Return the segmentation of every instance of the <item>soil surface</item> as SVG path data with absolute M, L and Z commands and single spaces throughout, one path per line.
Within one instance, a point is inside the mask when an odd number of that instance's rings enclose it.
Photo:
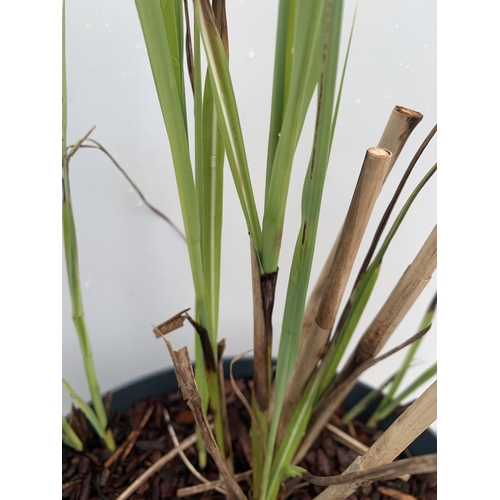
M 179 392 L 137 403 L 133 408 L 116 414 L 110 424 L 118 447 L 124 450 L 119 458 L 110 458 L 110 454 L 88 430 L 84 419 L 77 409 L 72 412 L 72 424 L 85 441 L 85 451 L 78 453 L 63 445 L 62 454 L 62 498 L 74 500 L 116 500 L 120 494 L 152 465 L 174 447 L 164 415 L 164 408 L 168 409 L 171 419 L 171 424 L 180 442 L 194 433 L 195 426 L 191 412 Z M 398 480 L 374 482 L 360 489 L 347 500 L 437 500 L 437 482 L 435 474 L 412 476 L 409 481 Z M 149 478 L 128 498 L 132 500 L 149 499 L 154 500 L 179 498 L 178 490 L 201 483 L 186 466 L 178 454 L 160 470 Z M 338 443 L 330 431 L 325 430 L 300 465 L 307 469 L 311 474 L 325 476 L 340 474 L 358 456 L 355 452 Z M 248 472 L 251 447 L 248 434 L 250 416 L 227 381 L 226 387 L 228 411 L 232 434 L 236 473 Z M 324 488 L 305 483 L 298 478 L 287 482 L 281 494 L 282 499 L 297 500 L 310 499 L 319 494 Z M 351 433 L 355 432 L 357 439 L 369 446 L 377 436 L 361 423 L 357 422 L 344 431 Z M 212 482 L 219 478 L 217 470 L 209 456 L 207 468 L 200 473 L 207 479 Z M 194 499 L 223 499 L 224 495 L 214 490 L 184 497 Z M 196 447 L 192 446 L 185 450 L 186 457 L 199 471 Z M 244 394 L 250 399 L 249 383 L 238 379 L 237 384 Z M 249 481 L 243 479 L 240 484 L 247 495 L 251 493 Z M 341 408 L 332 418 L 333 422 L 340 427 Z M 121 445 L 128 439 L 129 445 Z

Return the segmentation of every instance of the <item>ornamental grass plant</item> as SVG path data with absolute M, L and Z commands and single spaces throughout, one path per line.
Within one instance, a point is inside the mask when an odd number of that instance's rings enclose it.
M 366 481 L 436 471 L 436 455 L 393 460 L 436 419 L 436 382 L 432 383 L 363 456 L 359 457 L 341 476 L 317 477 L 298 465 L 359 378 L 368 369 L 404 348 L 408 351 L 399 370 L 343 418 L 347 422 L 354 418 L 375 394 L 386 393 L 367 425 L 376 426 L 412 393 L 436 375 L 436 364 L 409 382 L 405 375 L 425 334 L 429 331 L 436 307 L 436 298 L 422 314 L 423 320 L 402 344 L 388 350 L 383 348 L 430 281 L 437 265 L 437 231 L 434 227 L 366 329 L 360 333 L 357 328 L 365 308 L 374 295 L 392 243 L 416 199 L 436 175 L 437 164 L 415 169 L 423 152 L 436 135 L 437 125 L 421 133 L 421 143 L 408 166 L 395 163 L 423 116 L 420 112 L 399 105 L 387 108 L 387 126 L 377 132 L 379 143 L 366 148 L 348 207 L 338 234 L 331 234 L 331 251 L 316 282 L 310 282 L 327 169 L 343 168 L 330 162 L 338 120 L 342 112 L 342 97 L 356 22 L 344 19 L 342 0 L 279 1 L 270 114 L 265 126 L 269 129 L 264 186 L 253 185 L 242 123 L 230 69 L 230 34 L 238 26 L 228 26 L 225 0 L 136 0 L 135 3 L 172 157 L 195 296 L 191 306 L 152 328 L 160 343 L 164 341 L 172 359 L 179 386 L 198 426 L 198 463 L 202 470 L 209 454 L 218 467 L 227 498 L 247 498 L 236 479 L 221 369 L 224 347 L 232 341 L 229 333 L 223 340 L 219 333 L 219 317 L 232 312 L 220 309 L 222 237 L 225 191 L 233 183 L 245 221 L 240 237 L 248 237 L 248 264 L 252 279 L 253 341 L 253 380 L 251 400 L 246 402 L 251 418 L 250 436 L 252 452 L 251 493 L 254 500 L 275 500 L 285 480 L 297 476 L 326 488 L 317 498 L 344 499 Z M 83 148 L 98 148 L 120 166 L 102 145 L 92 138 L 92 131 L 71 145 L 67 140 L 66 56 L 63 52 L 63 222 L 65 253 L 74 322 L 82 352 L 93 405 L 87 404 L 64 379 L 63 385 L 111 452 L 116 448 L 101 398 L 83 308 L 75 224 L 69 178 L 71 158 Z M 287 208 L 291 203 L 301 206 L 294 251 L 284 290 L 284 310 L 277 330 L 273 314 L 277 285 L 281 278 L 280 259 Z M 389 175 L 398 177 L 398 183 L 377 224 L 360 266 L 354 265 L 381 191 Z M 308 165 L 298 165 L 294 160 L 309 112 L 314 116 Z M 195 332 L 195 353 L 170 341 L 169 333 L 188 324 Z M 63 441 L 77 450 L 83 449 L 82 441 L 63 416 Z M 300 170 L 303 184 L 301 199 L 288 196 L 293 169 Z M 347 49 L 341 51 L 341 29 L 351 30 Z M 274 337 L 280 339 L 275 369 L 271 360 Z M 264 207 L 258 207 L 255 192 L 263 191 Z

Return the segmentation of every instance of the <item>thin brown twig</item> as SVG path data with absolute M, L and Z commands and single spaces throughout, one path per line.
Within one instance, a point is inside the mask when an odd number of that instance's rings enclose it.
M 162 212 L 148 201 L 142 192 L 127 173 L 118 163 L 112 155 L 98 142 L 92 139 L 87 139 L 87 141 L 94 143 L 94 145 L 82 144 L 79 147 L 99 150 L 105 154 L 126 179 L 139 196 L 143 203 L 152 211 L 168 223 L 184 241 L 186 241 L 186 237 L 176 224 Z
M 183 497 L 209 491 L 223 484 L 223 479 L 221 479 L 210 482 L 193 486 L 186 487 L 178 489 L 176 493 L 178 497 Z M 234 475 L 234 479 L 239 482 L 240 481 L 247 480 L 252 476 L 252 471 L 250 470 L 245 472 L 236 474 Z
M 80 478 L 62 484 L 62 491 L 64 491 L 82 482 L 82 479 Z
M 196 443 L 197 439 L 196 433 L 185 439 L 177 446 L 171 450 L 152 465 L 124 491 L 120 495 L 116 500 L 126 500 L 146 481 L 153 475 L 160 470 L 181 451 L 185 450 Z
M 67 160 L 69 161 L 72 156 L 83 146 L 83 142 L 88 139 L 91 133 L 95 130 L 96 126 L 95 125 L 91 127 L 91 128 L 84 136 L 73 145 L 70 146 L 66 149 L 70 151 L 67 154 Z
M 128 436 L 125 440 L 106 461 L 103 468 L 109 468 L 123 453 L 122 460 L 125 460 L 134 445 L 140 434 L 150 417 L 155 407 L 151 404 L 146 413 L 143 417 L 137 429 L 132 430 Z
M 209 483 L 209 480 L 202 476 L 189 460 L 185 454 L 183 450 L 178 453 L 180 457 L 186 466 L 195 477 L 203 483 Z M 164 419 L 167 425 L 167 428 L 173 443 L 176 447 L 180 445 L 175 431 L 171 423 L 170 416 L 168 410 L 164 407 L 163 412 Z M 218 487 L 216 489 L 219 493 L 225 494 L 225 489 Z

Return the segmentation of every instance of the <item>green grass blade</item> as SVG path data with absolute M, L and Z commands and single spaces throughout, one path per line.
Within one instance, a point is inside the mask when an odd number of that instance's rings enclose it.
M 214 334 L 210 332 L 212 323 L 209 311 L 202 252 L 201 229 L 198 193 L 195 184 L 191 163 L 187 134 L 184 123 L 174 68 L 172 64 L 171 49 L 162 21 L 161 11 L 158 3 L 145 0 L 136 0 L 136 5 L 144 36 L 160 105 L 169 139 L 186 235 L 196 297 L 196 321 L 208 332 L 209 338 Z M 220 389 L 209 396 L 206 378 L 202 376 L 203 369 L 199 368 L 200 391 L 205 408 L 209 398 L 213 409 L 216 429 L 222 429 L 222 418 Z M 219 448 L 223 450 L 222 432 L 216 432 Z M 198 366 L 202 365 L 199 347 L 197 351 Z M 211 384 L 212 390 L 215 391 L 214 379 Z M 214 348 L 214 356 L 217 360 L 217 350 Z
M 213 93 L 218 115 L 221 133 L 223 138 L 230 167 L 251 238 L 259 254 L 261 247 L 261 229 L 252 188 L 240 122 L 226 54 L 216 26 L 213 12 L 207 0 L 195 0 L 195 10 L 199 10 L 200 29 L 208 62 Z
M 62 379 L 62 386 L 74 401 L 94 428 L 98 435 L 104 440 L 106 434 L 104 425 L 102 425 L 93 409 L 80 397 L 64 379 Z
M 83 451 L 83 444 L 82 442 L 74 430 L 64 416 L 62 418 L 62 440 L 66 445 L 71 447 L 79 452 Z
M 382 411 L 385 406 L 389 404 L 393 399 L 416 354 L 421 342 L 424 339 L 417 339 L 408 349 L 408 351 L 399 369 L 394 378 L 389 390 L 380 403 L 374 413 L 374 415 Z M 419 326 L 418 332 L 430 327 L 432 323 L 435 314 L 437 301 L 437 295 L 435 294 Z
M 280 0 L 278 16 L 278 22 L 275 54 L 270 127 L 268 142 L 268 147 L 266 177 L 266 188 L 265 192 L 267 196 L 275 154 L 281 131 L 284 111 L 286 104 L 286 89 L 289 85 L 289 78 L 291 70 L 291 60 L 293 57 L 292 46 L 293 48 L 293 23 L 289 21 L 295 19 L 295 12 L 297 0 Z
M 67 155 L 67 90 L 66 67 L 65 33 L 65 0 L 63 0 L 62 21 L 62 147 L 63 169 L 67 160 L 66 153 Z
M 340 331 L 339 335 L 331 345 L 324 359 L 324 364 L 328 369 L 321 385 L 315 401 L 316 402 L 319 397 L 330 383 L 338 369 L 340 363 L 362 315 L 370 298 L 378 278 L 381 267 L 381 261 L 367 277 L 363 285 L 358 287 L 353 293 L 351 298 L 352 306 L 349 310 L 344 326 Z M 321 372 L 325 375 L 325 370 Z
M 342 0 L 338 0 L 328 4 L 329 9 L 324 38 L 322 59 L 324 63 L 321 73 L 318 94 L 318 105 L 316 127 L 310 163 L 304 182 L 302 200 L 302 221 L 296 244 L 289 280 L 276 371 L 275 387 L 276 387 L 275 403 L 266 459 L 268 463 L 264 470 L 264 482 L 269 474 L 276 436 L 287 386 L 294 367 L 298 352 L 307 290 L 313 258 L 323 190 L 329 160 L 334 103 L 339 53 L 343 4 Z
M 342 18 L 343 2 L 339 0 L 328 4 L 326 29 L 324 37 L 322 60 L 324 61 L 321 72 L 318 94 L 318 105 L 315 134 L 309 167 L 304 182 L 302 198 L 302 221 L 295 248 L 288 286 L 276 372 L 275 386 L 276 388 L 275 403 L 264 472 L 263 484 L 267 484 L 270 471 L 274 446 L 286 390 L 294 367 L 298 352 L 307 290 L 313 257 L 324 183 L 328 166 L 330 152 L 332 123 L 334 112 L 334 99 L 338 64 Z
M 194 31 L 193 81 L 194 99 L 195 170 L 195 184 L 197 200 L 203 200 L 203 106 L 202 83 L 201 58 L 201 44 L 199 28 L 199 22 L 196 17 L 198 12 L 195 12 Z M 195 370 L 195 374 L 196 380 L 201 397 L 204 411 L 207 412 L 209 401 L 208 390 L 208 386 L 203 359 L 203 351 L 199 337 L 196 333 L 195 338 L 195 357 L 196 361 Z M 197 428 L 197 438 L 198 460 L 202 469 L 206 468 L 207 456 L 207 451 Z M 198 203 L 199 216 L 199 220 L 203 221 L 203 203 Z M 203 226 L 201 223 L 200 228 L 202 232 L 200 236 L 203 242 Z M 196 320 L 201 323 L 202 319 L 196 313 Z M 207 313 L 210 308 L 207 304 Z M 203 250 L 202 252 L 202 262 L 203 260 Z
M 183 36 L 184 32 L 183 19 L 183 7 L 182 0 L 159 0 L 162 16 L 162 20 L 169 45 L 173 71 L 174 71 L 179 98 L 181 106 L 185 129 L 187 130 L 187 121 L 185 101 L 184 69 L 183 66 L 184 51 Z
M 162 21 L 161 11 L 158 3 L 145 0 L 136 0 L 136 5 L 144 36 L 157 93 L 170 144 L 186 236 L 196 296 L 197 308 L 201 322 L 208 331 L 209 325 L 205 294 L 204 277 L 202 261 L 199 213 L 188 143 L 177 86 L 170 50 Z
M 221 240 L 222 228 L 224 147 L 219 128 L 210 80 L 208 77 L 205 81 L 205 90 L 203 98 L 203 165 L 202 170 L 203 200 L 201 204 L 202 208 L 202 237 L 203 259 L 205 274 L 206 293 L 211 321 L 211 342 L 216 350 L 219 308 L 221 251 Z
M 280 251 L 288 191 L 290 182 L 293 159 L 313 90 L 318 81 L 321 65 L 321 53 L 325 20 L 326 0 L 315 2 L 298 2 L 293 27 L 289 25 L 289 30 L 294 29 L 293 52 L 293 64 L 291 72 L 289 92 L 286 109 L 283 116 L 282 125 L 266 194 L 263 224 L 262 263 L 264 272 L 268 273 L 276 271 Z
M 380 395 L 387 385 L 389 385 L 395 376 L 393 375 L 386 380 L 377 388 L 372 390 L 355 405 L 346 413 L 342 419 L 342 424 L 347 424 L 357 418 L 369 405 L 373 401 Z
M 73 319 L 77 333 L 82 354 L 87 381 L 98 422 L 101 428 L 106 428 L 107 424 L 106 414 L 100 393 L 99 386 L 95 369 L 90 341 L 85 321 L 79 274 L 77 242 L 71 197 L 69 178 L 69 160 L 67 152 L 67 95 L 66 72 L 65 31 L 65 6 L 63 2 L 62 59 L 62 168 L 63 192 L 62 211 L 63 235 L 67 272 L 71 298 Z M 108 448 L 113 452 L 115 445 L 112 436 L 107 441 Z
M 295 411 L 286 431 L 285 435 L 274 457 L 271 470 L 269 476 L 269 484 L 267 492 L 267 498 L 276 498 L 279 491 L 280 485 L 286 474 L 289 466 L 293 462 L 293 458 L 305 432 L 312 413 L 314 402 L 314 396 L 317 392 L 319 385 L 320 377 L 313 376 L 306 387 L 301 400 Z
M 402 401 L 410 395 L 437 373 L 437 363 L 434 363 L 416 379 L 402 392 L 396 397 L 388 402 L 381 408 L 376 410 L 368 422 L 368 426 L 376 427 L 377 423 L 386 418 L 399 406 L 401 405 Z

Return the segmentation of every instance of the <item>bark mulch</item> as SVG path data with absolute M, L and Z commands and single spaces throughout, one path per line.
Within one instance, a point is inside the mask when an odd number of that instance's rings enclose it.
M 73 412 L 73 425 L 85 440 L 85 451 L 78 453 L 63 445 L 62 452 L 62 498 L 73 500 L 115 500 L 137 478 L 153 464 L 174 447 L 164 418 L 163 409 L 167 408 L 179 441 L 191 436 L 194 431 L 194 421 L 191 413 L 179 392 L 137 403 L 132 408 L 124 412 L 117 412 L 110 424 L 118 447 L 143 423 L 144 427 L 138 434 L 136 442 L 126 448 L 121 457 L 109 463 L 110 454 L 88 430 L 84 419 L 77 410 Z M 347 500 L 435 500 L 437 496 L 437 480 L 435 474 L 412 476 L 407 483 L 401 480 L 377 481 L 360 489 Z M 178 455 L 145 482 L 130 496 L 130 500 L 155 500 L 179 498 L 176 492 L 181 488 L 201 484 L 188 469 Z M 356 453 L 335 441 L 330 431 L 324 430 L 314 446 L 300 464 L 313 474 L 327 476 L 341 474 L 356 457 Z M 234 449 L 236 473 L 248 471 L 251 445 L 248 434 L 250 417 L 228 382 L 226 386 L 228 410 Z M 313 498 L 325 488 L 303 483 L 299 478 L 287 482 L 282 498 L 293 500 L 303 500 Z M 377 436 L 357 421 L 353 426 L 358 439 L 369 446 Z M 207 468 L 200 473 L 210 481 L 215 481 L 220 477 L 209 456 Z M 223 495 L 215 490 L 186 497 L 193 499 L 223 499 Z M 185 451 L 186 456 L 199 471 L 195 445 Z M 250 396 L 249 383 L 238 379 L 238 386 L 249 400 Z M 246 494 L 251 493 L 249 483 L 242 480 L 241 485 Z M 342 408 L 337 415 L 342 416 Z

